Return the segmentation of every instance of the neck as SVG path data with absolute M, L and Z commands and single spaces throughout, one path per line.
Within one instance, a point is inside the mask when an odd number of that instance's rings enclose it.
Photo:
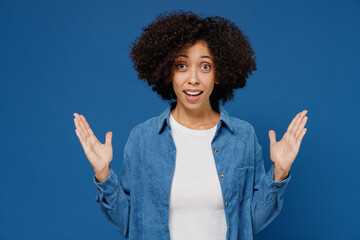
M 183 105 L 177 104 L 176 103 L 176 107 L 171 112 L 172 115 L 175 120 L 182 125 L 189 128 L 193 129 L 202 130 L 209 129 L 213 127 L 218 123 L 220 116 L 220 114 L 212 109 L 210 103 L 208 105 L 203 108 L 199 109 L 187 109 L 182 106 Z

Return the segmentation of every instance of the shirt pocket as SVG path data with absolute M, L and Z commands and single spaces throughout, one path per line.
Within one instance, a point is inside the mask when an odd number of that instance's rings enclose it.
M 237 180 L 238 188 L 238 192 L 239 202 L 241 203 L 246 200 L 250 199 L 252 197 L 253 183 L 253 167 L 251 166 L 248 166 L 244 167 L 237 167 L 235 171 Z

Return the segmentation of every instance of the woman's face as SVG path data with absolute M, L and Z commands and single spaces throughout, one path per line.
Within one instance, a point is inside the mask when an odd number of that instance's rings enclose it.
M 177 97 L 177 102 L 180 106 L 190 110 L 198 110 L 211 108 L 210 103 L 210 96 L 214 87 L 215 81 L 215 66 L 210 52 L 205 41 L 198 41 L 197 42 L 180 53 L 175 60 L 173 68 L 173 77 L 172 82 L 174 91 Z

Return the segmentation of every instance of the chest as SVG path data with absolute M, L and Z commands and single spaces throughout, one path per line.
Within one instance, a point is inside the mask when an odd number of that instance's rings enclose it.
M 165 199 L 169 199 L 170 195 L 172 182 L 176 171 L 177 176 L 184 180 L 189 179 L 201 182 L 204 178 L 217 179 L 220 185 L 224 198 L 232 198 L 237 196 L 240 191 L 246 198 L 246 185 L 250 185 L 253 177 L 253 160 L 254 156 L 250 148 L 242 139 L 226 134 L 219 133 L 214 135 L 208 143 L 204 142 L 188 141 L 188 144 L 175 144 L 178 140 L 168 131 L 158 137 L 147 142 L 141 145 L 145 149 L 138 149 L 142 153 L 140 162 L 138 166 L 141 170 L 141 177 L 145 193 L 148 192 L 150 194 L 155 192 Z

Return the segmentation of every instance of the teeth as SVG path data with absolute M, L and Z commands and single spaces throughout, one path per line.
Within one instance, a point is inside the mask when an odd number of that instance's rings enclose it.
M 197 92 L 187 92 L 185 91 L 186 94 L 193 95 L 197 95 L 201 93 L 201 91 Z

